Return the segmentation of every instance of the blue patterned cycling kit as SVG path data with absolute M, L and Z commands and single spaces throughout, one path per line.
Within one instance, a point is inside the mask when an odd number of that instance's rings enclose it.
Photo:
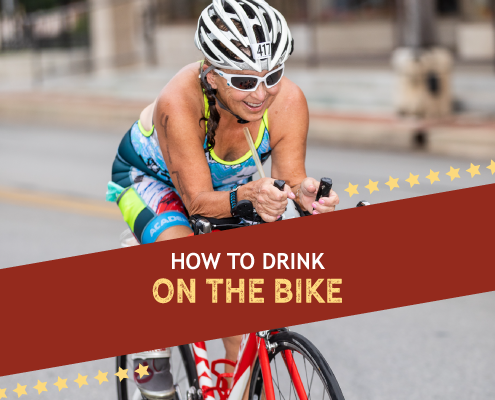
M 139 242 L 144 244 L 154 242 L 159 235 L 170 226 L 178 225 L 189 226 L 187 219 L 187 212 L 181 203 L 180 196 L 173 184 L 170 174 L 160 149 L 157 133 L 154 127 L 148 132 L 143 128 L 140 121 L 137 121 L 126 134 L 120 145 L 112 170 L 112 180 L 109 184 L 109 189 L 113 186 L 132 189 L 132 194 L 128 190 L 121 192 L 117 200 L 125 219 Z M 215 154 L 214 149 L 208 149 L 206 137 L 203 147 L 210 171 L 214 191 L 230 191 L 234 186 L 250 182 L 257 169 L 250 150 L 240 159 L 230 162 L 222 160 Z M 262 164 L 268 159 L 271 153 L 267 111 L 265 110 L 255 145 Z M 186 218 L 182 219 L 176 218 L 170 225 L 164 213 L 180 211 Z M 209 117 L 208 103 L 205 95 L 205 118 Z M 174 203 L 173 207 L 163 207 L 164 203 L 170 204 Z M 142 201 L 135 203 L 136 196 Z M 129 198 L 123 200 L 123 195 Z M 153 231 L 153 235 L 148 234 Z

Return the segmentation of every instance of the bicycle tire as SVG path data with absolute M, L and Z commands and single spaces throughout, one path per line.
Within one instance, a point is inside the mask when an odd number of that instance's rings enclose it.
M 184 368 L 187 380 L 187 388 L 194 387 L 199 390 L 199 380 L 197 374 L 194 358 L 191 350 L 190 345 L 181 345 L 171 349 L 173 351 L 177 348 L 180 355 L 180 359 Z M 117 400 L 132 400 L 132 394 L 129 393 L 128 386 L 129 381 L 133 382 L 133 378 L 130 373 L 129 379 L 123 379 L 121 382 L 117 377 Z M 126 355 L 116 357 L 116 369 L 118 372 L 119 368 L 128 369 L 128 356 Z M 185 400 L 186 396 L 186 392 L 182 392 L 182 400 Z
M 329 400 L 344 400 L 344 396 L 335 376 L 327 362 L 318 349 L 307 339 L 303 336 L 294 332 L 287 331 L 276 334 L 270 338 L 270 343 L 277 345 L 274 351 L 269 353 L 270 366 L 272 373 L 272 380 L 274 384 L 275 399 L 280 400 L 289 399 L 292 394 L 296 392 L 294 385 L 282 361 L 277 364 L 277 360 L 282 360 L 282 356 L 280 353 L 284 350 L 291 350 L 294 358 L 300 360 L 302 357 L 305 361 L 297 365 L 308 399 L 311 400 L 311 394 L 315 395 L 314 397 L 320 399 L 325 398 L 325 391 Z M 249 395 L 249 400 L 259 400 L 267 397 L 262 395 L 264 386 L 259 359 L 257 359 L 254 366 L 250 384 Z M 313 367 L 312 378 L 309 379 L 306 368 L 306 360 Z M 313 388 L 313 384 L 315 375 L 320 379 L 321 389 Z M 285 379 L 289 379 L 290 384 L 287 385 L 279 375 L 280 369 L 287 374 Z M 286 396 L 282 395 L 281 390 L 283 389 L 287 392 L 287 388 L 290 393 Z M 321 390 L 322 395 L 312 390 Z M 304 364 L 305 373 L 300 372 Z

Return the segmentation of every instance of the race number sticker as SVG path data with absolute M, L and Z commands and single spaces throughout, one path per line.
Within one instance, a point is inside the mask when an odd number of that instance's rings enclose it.
M 262 43 L 258 43 L 254 45 L 252 45 L 253 54 L 255 59 L 265 59 L 270 57 L 271 55 L 271 42 L 266 42 Z

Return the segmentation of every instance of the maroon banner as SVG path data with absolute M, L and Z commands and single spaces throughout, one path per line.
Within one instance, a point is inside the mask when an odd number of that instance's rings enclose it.
M 449 192 L 230 231 L 0 270 L 1 331 L 0 354 L 9 363 L 0 363 L 1 376 L 197 341 L 393 308 L 495 290 L 495 270 L 492 259 L 495 184 Z M 219 259 L 215 270 L 211 261 L 207 270 L 201 255 Z M 172 262 L 173 252 L 175 258 L 184 260 L 185 269 L 180 269 L 181 261 Z M 234 270 L 230 253 L 238 253 Z M 244 279 L 243 294 L 239 294 L 240 279 Z

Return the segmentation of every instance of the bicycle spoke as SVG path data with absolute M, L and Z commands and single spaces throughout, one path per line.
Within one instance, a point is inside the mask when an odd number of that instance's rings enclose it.
M 304 357 L 305 373 L 307 382 L 308 390 L 308 399 L 311 400 L 311 391 L 314 377 L 315 371 L 314 367 L 313 370 L 311 378 L 311 382 L 308 382 L 307 369 L 306 363 L 306 359 Z
M 284 398 L 281 392 L 279 384 L 278 370 L 277 367 L 277 357 L 274 357 L 274 362 L 275 368 L 277 379 L 277 383 L 276 385 L 279 392 L 279 395 L 283 398 Z M 272 375 L 272 380 L 275 385 L 275 383 L 273 377 L 273 373 Z
M 305 373 L 307 385 L 309 388 L 308 396 L 309 400 L 311 400 L 311 386 L 309 385 L 307 371 L 306 360 L 303 356 L 304 369 L 305 367 Z M 314 373 L 314 370 L 313 371 Z
M 309 392 L 311 392 L 311 390 L 313 382 L 315 371 L 314 367 L 313 370 L 311 381 L 309 388 Z

